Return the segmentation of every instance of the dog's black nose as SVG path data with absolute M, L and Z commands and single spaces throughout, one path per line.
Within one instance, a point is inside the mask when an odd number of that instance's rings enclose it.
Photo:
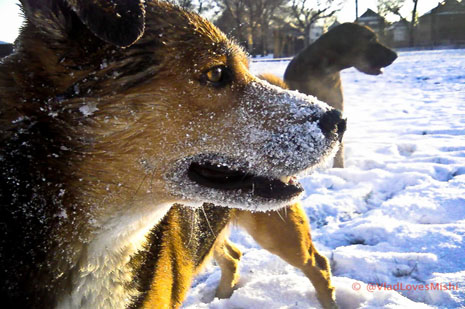
M 340 111 L 336 109 L 332 109 L 324 114 L 321 118 L 319 122 L 319 126 L 323 133 L 323 134 L 327 135 L 331 133 L 337 133 L 340 141 L 341 141 L 344 133 L 346 129 L 346 120 Z

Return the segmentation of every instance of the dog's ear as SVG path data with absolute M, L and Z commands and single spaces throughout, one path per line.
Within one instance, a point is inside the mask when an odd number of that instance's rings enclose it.
M 143 1 L 139 0 L 68 0 L 81 20 L 95 35 L 104 40 L 115 45 L 122 46 L 128 46 L 134 43 L 143 35 L 145 27 L 145 10 Z
M 143 35 L 145 27 L 145 8 L 143 0 L 20 0 L 22 4 L 24 12 L 28 20 L 46 32 L 56 34 L 68 31 L 73 18 L 71 12 L 75 13 L 79 19 L 94 35 L 103 40 L 114 45 L 125 47 L 134 43 Z

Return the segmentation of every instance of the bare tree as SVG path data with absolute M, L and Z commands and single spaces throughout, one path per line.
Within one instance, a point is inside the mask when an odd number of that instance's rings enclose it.
M 222 30 L 233 34 L 241 43 L 245 44 L 248 50 L 253 54 L 264 54 L 268 52 L 268 41 L 271 24 L 272 25 L 274 16 L 279 9 L 286 3 L 286 0 L 217 0 L 219 7 L 223 9 L 222 16 L 218 19 L 216 23 Z
M 268 39 L 270 32 L 270 27 L 272 26 L 274 15 L 283 5 L 287 1 L 283 0 L 246 0 L 246 5 L 249 12 L 249 23 L 251 31 L 253 44 L 251 51 L 254 54 L 267 54 L 269 50 L 268 45 Z
M 217 19 L 215 23 L 224 31 L 229 34 L 234 36 L 239 42 L 241 44 L 248 47 L 247 33 L 246 12 L 246 7 L 245 0 L 217 0 L 217 3 L 222 11 L 221 16 Z
M 400 21 L 404 21 L 408 23 L 409 27 L 409 46 L 414 46 L 415 43 L 414 38 L 414 29 L 417 23 L 417 8 L 418 0 L 411 0 L 413 3 L 413 7 L 410 20 L 408 20 L 401 12 L 402 8 L 405 7 L 407 0 L 378 0 L 378 11 L 380 15 L 385 16 L 390 13 L 398 17 Z
M 337 12 L 341 9 L 342 0 L 293 0 L 290 6 L 291 14 L 297 26 L 302 32 L 304 34 L 305 46 L 309 45 L 310 41 L 310 32 L 312 25 L 316 23 L 318 20 L 328 18 L 333 16 Z
M 341 8 L 342 0 L 292 0 L 291 2 L 288 0 L 216 0 L 217 4 L 222 10 L 222 15 L 216 22 L 219 27 L 224 31 L 234 35 L 241 43 L 245 43 L 247 48 L 253 55 L 260 54 L 265 54 L 270 51 L 270 41 L 272 29 L 282 28 L 284 24 L 290 24 L 292 28 L 298 29 L 302 33 L 305 38 L 305 44 L 308 45 L 310 40 L 310 30 L 313 24 L 319 20 L 334 16 Z

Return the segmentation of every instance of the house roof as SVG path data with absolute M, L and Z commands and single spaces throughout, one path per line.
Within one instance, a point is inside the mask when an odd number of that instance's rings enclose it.
M 463 0 L 460 2 L 456 0 L 445 0 L 445 1 L 438 3 L 438 5 L 434 8 L 422 16 L 420 17 L 423 17 L 434 14 L 440 15 L 461 14 L 465 14 L 465 1 Z
M 393 23 L 393 24 L 387 29 L 391 31 L 395 29 L 408 29 L 409 27 L 409 23 L 404 19 L 399 21 Z
M 382 17 L 378 14 L 372 10 L 371 9 L 367 9 L 365 13 L 360 16 L 359 18 L 371 18 L 373 17 L 382 19 Z
M 328 28 L 328 30 L 330 30 L 334 28 L 335 27 L 336 27 L 341 24 L 338 20 L 335 20 Z

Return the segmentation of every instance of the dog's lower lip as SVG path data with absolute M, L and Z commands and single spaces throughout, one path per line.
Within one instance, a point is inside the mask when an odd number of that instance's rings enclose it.
M 286 183 L 279 179 L 262 176 L 258 176 L 242 171 L 236 170 L 232 170 L 224 166 L 215 165 L 208 162 L 202 163 L 193 162 L 190 165 L 187 172 L 189 179 L 200 185 L 211 188 L 222 190 L 244 190 L 251 191 L 253 195 L 259 196 L 264 198 L 280 200 L 290 199 L 300 194 L 303 190 L 302 186 L 298 182 L 293 180 Z

